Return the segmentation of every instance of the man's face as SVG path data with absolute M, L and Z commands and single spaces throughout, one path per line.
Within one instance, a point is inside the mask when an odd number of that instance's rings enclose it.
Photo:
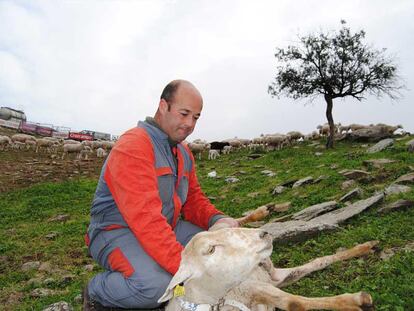
M 200 116 L 202 108 L 202 100 L 200 95 L 190 90 L 182 89 L 180 88 L 174 97 L 174 102 L 166 102 L 163 98 L 160 102 L 161 120 L 161 127 L 171 139 L 177 142 L 181 142 L 193 132 L 198 119 Z

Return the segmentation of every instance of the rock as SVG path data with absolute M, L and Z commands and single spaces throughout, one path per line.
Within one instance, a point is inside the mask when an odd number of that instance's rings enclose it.
M 78 304 L 82 304 L 83 300 L 82 294 L 79 294 L 75 296 L 73 300 L 74 302 L 74 303 Z
M 235 177 L 231 176 L 229 177 L 228 177 L 224 180 L 228 183 L 235 183 L 239 181 L 239 179 Z
M 299 220 L 309 220 L 319 215 L 335 209 L 337 205 L 337 201 L 328 201 L 330 202 L 326 202 L 310 206 L 296 213 L 292 216 L 292 219 Z
M 50 278 L 45 279 L 43 282 L 44 285 L 46 286 L 50 286 L 56 283 L 56 280 L 55 279 L 50 277 Z
M 406 143 L 407 147 L 407 150 L 412 153 L 414 152 L 414 139 L 411 140 Z
M 254 198 L 260 195 L 260 192 L 251 192 L 253 193 L 249 193 L 248 192 L 247 197 Z
M 344 169 L 346 170 L 341 170 L 339 173 L 343 175 L 345 177 L 349 179 L 359 179 L 364 178 L 370 175 L 370 173 L 363 170 L 350 170 Z
M 384 190 L 385 195 L 391 195 L 396 194 L 409 192 L 411 191 L 411 187 L 403 185 L 393 184 L 392 184 Z
M 39 277 L 34 277 L 36 278 L 32 278 L 27 281 L 27 285 L 33 287 L 39 287 L 42 283 L 42 279 Z
M 361 129 L 356 130 L 351 132 L 352 133 L 347 133 L 347 139 L 349 139 L 353 141 L 371 141 L 376 142 L 381 140 L 385 138 L 388 138 L 392 136 L 385 128 L 381 127 L 372 126 L 372 127 Z
M 49 262 L 45 262 L 41 264 L 39 268 L 39 271 L 47 272 L 48 273 L 52 273 L 53 269 L 51 263 Z
M 91 272 L 92 271 L 94 270 L 94 265 L 92 264 L 88 264 L 84 266 L 84 270 L 87 271 Z
M 43 288 L 35 288 L 30 294 L 30 296 L 38 298 L 42 297 L 46 297 L 52 295 L 53 293 L 53 291 L 49 289 Z
M 50 233 L 46 235 L 45 234 L 45 238 L 51 240 L 55 239 L 58 235 L 58 233 L 56 232 L 52 232 Z
M 393 145 L 394 143 L 394 139 L 390 138 L 389 138 L 379 141 L 378 143 L 371 147 L 367 149 L 367 153 L 375 153 L 383 150 Z
M 304 240 L 311 237 L 323 231 L 337 229 L 339 224 L 351 218 L 372 206 L 382 201 L 385 195 L 381 193 L 366 199 L 358 201 L 348 206 L 331 211 L 308 221 L 300 220 L 295 220 L 283 222 L 274 222 L 265 224 L 262 228 L 272 235 L 273 241 L 282 243 L 287 241 Z
M 274 188 L 271 193 L 273 194 L 271 195 L 275 195 L 283 193 L 287 188 L 283 186 L 278 186 Z
M 217 172 L 216 171 L 212 171 L 208 173 L 207 176 L 208 177 L 212 178 L 216 178 L 217 176 Z
M 314 155 L 317 156 L 321 156 L 324 154 L 321 152 L 315 152 Z
M 262 157 L 262 154 L 250 154 L 246 156 L 251 159 L 256 159 Z
M 355 185 L 356 183 L 356 181 L 352 179 L 349 180 L 345 181 L 344 181 L 341 186 L 341 189 L 344 190 L 348 189 Z
M 373 159 L 371 160 L 364 160 L 363 163 L 366 166 L 372 166 L 376 168 L 381 168 L 386 164 L 397 162 L 395 160 L 385 159 Z
M 410 200 L 398 200 L 388 205 L 383 207 L 378 210 L 379 213 L 387 213 L 394 210 L 398 210 L 407 208 L 411 208 L 414 206 L 414 202 Z
M 295 182 L 292 186 L 292 188 L 296 188 L 306 184 L 312 183 L 313 182 L 313 178 L 312 176 L 308 176 L 306 177 L 301 179 Z
M 339 202 L 343 202 L 348 201 L 355 198 L 359 198 L 361 197 L 363 193 L 362 189 L 358 187 L 352 190 L 343 196 L 339 199 Z
M 62 276 L 60 281 L 62 285 L 63 284 L 67 284 L 71 282 L 75 279 L 75 276 L 72 274 L 66 274 Z
M 400 184 L 414 184 L 414 173 L 411 173 L 400 176 L 395 182 L 395 183 Z
M 385 195 L 388 195 L 402 193 L 410 192 L 411 191 L 411 187 L 403 185 L 393 184 L 392 184 L 386 188 L 385 189 L 384 191 Z
M 272 207 L 272 211 L 279 212 L 284 212 L 291 208 L 291 202 L 285 202 L 283 203 L 275 204 L 273 208 Z
M 61 302 L 58 302 L 48 306 L 44 309 L 41 311 L 73 311 L 73 307 L 71 305 L 64 301 L 59 301 Z
M 60 214 L 62 215 L 58 215 L 49 219 L 48 222 L 62 222 L 67 221 L 70 217 L 69 215 L 65 214 Z
M 268 170 L 264 170 L 262 171 L 261 172 L 261 173 L 268 176 L 268 177 L 272 177 L 276 175 L 277 174 L 272 171 Z
M 312 182 L 315 184 L 316 184 L 322 181 L 323 180 L 327 179 L 328 177 L 324 175 L 322 175 L 320 176 Z
M 292 187 L 293 184 L 299 180 L 297 179 L 292 179 L 294 180 L 290 180 L 281 184 L 280 186 L 287 187 Z
M 386 249 L 382 251 L 379 255 L 380 259 L 384 261 L 388 261 L 389 259 L 395 255 L 396 249 L 394 248 L 389 248 L 391 249 Z
M 21 270 L 23 271 L 38 270 L 41 264 L 40 261 L 35 261 L 31 262 L 27 262 L 22 265 Z

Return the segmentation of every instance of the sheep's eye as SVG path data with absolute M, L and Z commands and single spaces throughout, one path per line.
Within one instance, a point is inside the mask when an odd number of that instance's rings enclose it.
M 215 251 L 215 246 L 210 246 L 207 250 L 206 254 L 209 255 L 213 254 Z

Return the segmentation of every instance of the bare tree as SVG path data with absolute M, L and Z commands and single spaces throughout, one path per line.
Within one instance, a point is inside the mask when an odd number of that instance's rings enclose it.
M 268 91 L 273 97 L 283 95 L 296 99 L 308 97 L 312 100 L 322 94 L 327 104 L 326 115 L 330 129 L 330 133 L 326 144 L 326 148 L 333 148 L 335 129 L 332 115 L 333 99 L 340 97 L 352 96 L 361 102 L 365 94 L 374 95 L 378 97 L 385 94 L 393 99 L 397 98 L 402 87 L 400 80 L 397 75 L 397 67 L 391 57 L 384 56 L 386 49 L 376 50 L 363 42 L 366 33 L 362 30 L 352 34 L 345 21 L 341 21 L 342 27 L 339 32 L 311 34 L 299 38 L 299 43 L 295 46 L 289 46 L 285 49 L 277 48 L 275 56 L 279 63 L 275 79 L 269 86 Z

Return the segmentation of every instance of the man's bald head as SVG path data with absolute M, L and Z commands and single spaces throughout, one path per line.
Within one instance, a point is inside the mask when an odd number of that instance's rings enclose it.
M 200 98 L 202 104 L 202 97 L 200 93 L 194 85 L 190 82 L 186 80 L 177 79 L 172 81 L 166 85 L 166 86 L 162 92 L 160 99 L 164 99 L 167 102 L 171 104 L 174 103 L 178 96 L 176 96 L 178 92 L 181 93 L 191 94 Z

